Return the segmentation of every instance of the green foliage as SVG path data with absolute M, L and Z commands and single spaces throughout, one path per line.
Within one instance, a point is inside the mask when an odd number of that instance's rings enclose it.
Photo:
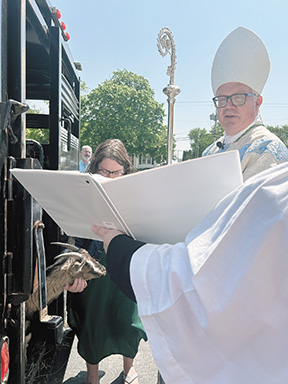
M 216 140 L 218 140 L 223 134 L 223 129 L 219 123 L 217 123 L 216 128 L 211 128 L 210 132 L 207 132 L 206 129 L 196 128 L 191 130 L 188 134 L 189 140 L 190 138 L 190 143 L 191 149 L 190 158 L 194 158 L 201 157 L 204 150 Z
M 288 125 L 283 125 L 282 127 L 278 126 L 275 127 L 271 126 L 266 126 L 267 130 L 268 128 L 269 130 L 280 138 L 286 146 L 287 148 L 288 146 Z
M 90 146 L 95 149 L 98 144 L 109 138 L 117 138 L 122 140 L 127 149 L 128 153 L 137 155 L 144 154 L 149 154 L 159 163 L 165 161 L 167 154 L 167 130 L 163 123 L 164 113 L 163 104 L 158 103 L 154 98 L 154 92 L 145 78 L 125 69 L 114 72 L 111 79 L 105 81 L 96 88 L 81 97 L 82 110 L 81 121 L 81 145 L 85 144 Z
M 191 152 L 192 150 L 191 158 L 194 158 L 201 157 L 202 153 L 206 147 L 210 145 L 213 141 L 213 136 L 212 134 L 207 132 L 206 129 L 196 128 L 187 133 L 190 140 Z
M 37 129 L 27 128 L 26 131 L 26 139 L 30 139 L 38 141 L 40 143 L 49 143 L 49 130 L 47 129 Z M 36 106 L 32 105 L 27 112 L 29 114 L 38 114 L 42 113 L 42 112 L 41 108 L 36 108 Z
M 26 139 L 32 139 L 37 141 L 42 144 L 46 144 L 49 143 L 49 130 L 45 129 L 33 129 L 29 128 L 27 129 L 26 130 Z
M 183 161 L 191 159 L 193 159 L 193 154 L 192 150 L 185 150 L 184 152 L 183 150 L 182 161 Z

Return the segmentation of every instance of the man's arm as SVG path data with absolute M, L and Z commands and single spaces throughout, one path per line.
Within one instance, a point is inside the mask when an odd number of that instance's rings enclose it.
M 106 259 L 107 263 L 107 270 L 110 276 L 111 280 L 115 282 L 126 296 L 135 302 L 137 301 L 131 284 L 130 275 L 130 264 L 132 256 L 136 250 L 146 244 L 142 242 L 137 241 L 117 230 L 112 230 L 97 226 L 93 226 L 92 231 L 103 238 L 104 248 L 107 255 Z
M 122 234 L 112 239 L 108 248 L 107 255 L 107 269 L 111 279 L 115 282 L 126 296 L 135 302 L 136 300 L 134 292 L 131 284 L 130 275 L 130 264 L 132 256 L 136 250 L 146 244 L 139 241 L 134 240 L 130 237 Z

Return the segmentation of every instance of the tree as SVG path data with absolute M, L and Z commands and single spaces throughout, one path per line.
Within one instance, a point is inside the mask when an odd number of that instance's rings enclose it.
M 40 143 L 49 143 L 49 130 L 47 129 L 37 129 L 27 128 L 26 131 L 26 139 L 29 139 L 38 141 Z M 27 113 L 30 114 L 39 114 L 43 113 L 43 110 L 41 108 L 37 107 L 34 105 L 32 105 L 29 109 Z
M 81 97 L 82 108 L 81 119 L 81 144 L 90 145 L 93 149 L 104 140 L 110 138 L 117 138 L 121 140 L 126 147 L 129 154 L 142 155 L 149 154 L 159 163 L 164 161 L 167 156 L 167 130 L 163 123 L 165 112 L 162 104 L 158 103 L 154 98 L 154 92 L 145 78 L 125 69 L 114 72 L 110 80 L 106 80 L 96 88 Z
M 212 133 L 207 132 L 206 129 L 196 128 L 191 130 L 188 134 L 189 140 L 190 138 L 190 143 L 192 154 L 192 158 L 194 158 L 201 157 L 202 153 L 206 147 L 210 145 L 213 141 L 213 135 L 210 134 Z
M 206 129 L 196 128 L 191 130 L 188 134 L 188 136 L 190 140 L 190 144 L 192 153 L 190 154 L 190 158 L 194 158 L 201 157 L 204 150 L 216 140 L 223 135 L 223 130 L 222 126 L 218 123 L 217 122 L 216 129 L 212 127 L 209 133 Z
M 192 150 L 184 150 L 183 153 L 182 157 L 182 161 L 186 161 L 187 160 L 195 158 L 193 157 L 193 153 Z
M 283 142 L 286 146 L 287 148 L 288 146 L 288 125 L 283 125 L 282 127 L 276 126 L 277 127 L 270 126 L 266 126 L 266 128 L 270 130 L 270 131 L 278 136 Z

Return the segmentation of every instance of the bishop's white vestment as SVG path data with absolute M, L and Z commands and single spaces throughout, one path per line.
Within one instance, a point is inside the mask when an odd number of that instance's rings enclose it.
M 138 305 L 139 314 L 143 322 L 156 363 L 166 384 L 288 384 L 288 163 L 274 167 L 253 177 L 225 198 L 187 235 L 185 243 L 179 243 L 175 245 L 161 245 L 145 244 L 133 254 L 130 267 L 130 277 Z

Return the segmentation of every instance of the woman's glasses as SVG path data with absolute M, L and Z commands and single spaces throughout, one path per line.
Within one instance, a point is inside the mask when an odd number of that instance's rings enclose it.
M 110 171 L 106 169 L 99 169 L 98 172 L 102 174 L 102 175 L 106 177 L 110 175 L 119 176 L 120 176 L 124 175 L 124 171 L 120 170 Z

